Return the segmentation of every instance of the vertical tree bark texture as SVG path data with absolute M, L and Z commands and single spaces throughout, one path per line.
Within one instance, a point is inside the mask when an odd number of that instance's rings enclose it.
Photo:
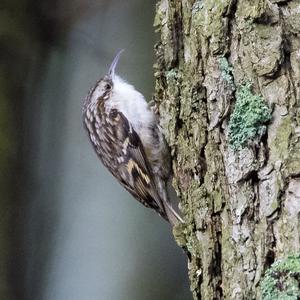
M 194 299 L 257 299 L 261 298 L 260 281 L 265 271 L 274 260 L 300 250 L 299 225 L 300 202 L 300 0 L 266 0 L 201 0 L 160 0 L 157 5 L 155 24 L 161 35 L 161 41 L 156 45 L 157 62 L 155 66 L 156 88 L 155 98 L 159 106 L 161 122 L 172 150 L 174 176 L 173 183 L 180 198 L 180 203 L 186 224 L 180 228 L 174 228 L 178 243 L 189 251 L 191 256 L 188 266 Z M 229 145 L 230 136 L 229 125 L 241 89 L 247 89 L 250 102 L 260 96 L 271 110 L 272 118 L 261 131 L 242 147 L 235 149 Z

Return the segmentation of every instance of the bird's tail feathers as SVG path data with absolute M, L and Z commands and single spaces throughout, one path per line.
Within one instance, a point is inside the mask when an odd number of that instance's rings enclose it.
M 156 185 L 158 189 L 160 201 L 161 206 L 164 211 L 165 215 L 161 215 L 168 221 L 169 221 L 172 226 L 174 226 L 181 223 L 184 223 L 183 219 L 180 216 L 173 207 L 171 202 L 169 199 L 167 187 L 167 183 L 164 182 L 160 180 L 156 181 Z
M 177 224 L 184 223 L 183 219 L 182 219 L 172 206 L 170 202 L 165 202 L 164 205 L 166 214 L 168 219 L 172 226 L 179 225 Z

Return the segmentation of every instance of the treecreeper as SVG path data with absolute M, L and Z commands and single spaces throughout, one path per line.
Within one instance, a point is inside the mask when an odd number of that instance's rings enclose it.
M 83 109 L 83 123 L 96 154 L 103 164 L 125 189 L 131 193 L 135 198 L 145 206 L 153 209 L 173 226 L 184 222 L 172 206 L 168 196 L 167 184 L 171 174 L 171 162 L 170 151 L 159 123 L 158 115 L 150 108 L 143 95 L 131 85 L 117 75 L 115 71 L 118 61 L 123 50 L 121 50 L 115 57 L 109 69 L 108 73 L 91 88 L 84 102 Z

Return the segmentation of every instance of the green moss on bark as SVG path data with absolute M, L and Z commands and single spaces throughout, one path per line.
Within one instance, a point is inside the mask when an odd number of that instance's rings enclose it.
M 233 149 L 238 150 L 245 147 L 248 141 L 253 139 L 257 136 L 262 135 L 266 128 L 264 124 L 271 119 L 271 112 L 265 103 L 262 97 L 253 94 L 250 89 L 250 84 L 246 85 L 242 85 L 238 90 L 236 96 L 236 102 L 234 110 L 230 118 L 229 127 L 229 143 Z
M 280 260 L 274 263 L 271 268 L 267 270 L 264 278 L 261 285 L 262 293 L 262 300 L 273 300 L 277 299 L 286 300 L 296 300 L 300 298 L 300 289 L 299 285 L 300 281 L 300 255 L 298 254 L 296 255 L 289 255 L 286 259 Z
M 219 60 L 219 64 L 221 72 L 221 75 L 224 80 L 233 88 L 235 87 L 234 82 L 234 81 L 232 73 L 233 69 L 230 65 L 226 57 L 221 57 Z

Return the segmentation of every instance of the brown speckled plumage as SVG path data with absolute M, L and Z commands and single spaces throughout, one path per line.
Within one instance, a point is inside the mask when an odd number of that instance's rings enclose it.
M 157 116 L 143 103 L 144 99 L 134 88 L 123 81 L 114 74 L 114 69 L 118 59 L 119 53 L 111 66 L 109 74 L 97 82 L 87 95 L 83 108 L 84 125 L 87 131 L 95 151 L 104 165 L 121 184 L 139 201 L 144 205 L 153 209 L 157 212 L 164 218 L 174 224 L 178 222 L 180 218 L 170 205 L 166 190 L 167 181 L 170 175 L 171 165 L 169 151 L 158 124 Z M 120 99 L 122 95 L 115 84 L 124 85 L 124 94 L 143 98 L 137 98 L 136 106 L 128 107 L 122 112 L 123 103 Z M 139 121 L 139 114 L 142 116 Z

